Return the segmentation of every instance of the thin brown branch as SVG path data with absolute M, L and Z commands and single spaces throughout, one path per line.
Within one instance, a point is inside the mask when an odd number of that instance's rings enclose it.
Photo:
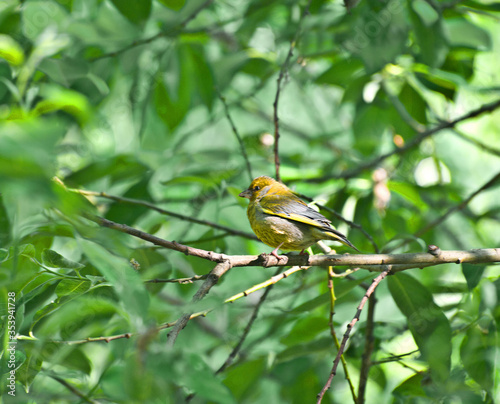
M 173 27 L 165 31 L 162 31 L 150 37 L 139 40 L 134 41 L 125 47 L 118 50 L 100 55 L 89 59 L 90 62 L 94 62 L 105 58 L 114 57 L 119 55 L 123 53 L 136 47 L 148 44 L 160 38 L 174 35 L 179 34 L 186 25 L 197 16 L 200 12 L 211 4 L 214 0 L 208 0 L 203 3 L 190 14 L 181 22 Z
M 471 194 L 459 204 L 453 207 L 440 217 L 416 232 L 414 236 L 419 237 L 424 234 L 428 231 L 444 222 L 449 216 L 455 212 L 463 209 L 469 204 L 472 199 L 482 192 L 493 186 L 497 185 L 497 182 L 500 182 L 500 171 L 495 176 L 482 186 Z
M 500 157 L 500 149 L 495 148 L 491 146 L 480 141 L 474 137 L 468 135 L 456 129 L 455 128 L 452 132 L 459 137 L 473 144 L 479 148 L 489 153 L 498 157 Z
M 124 197 L 113 195 L 103 192 L 90 191 L 78 189 L 74 189 L 66 188 L 70 191 L 86 196 L 94 196 L 109 199 L 121 203 L 126 203 L 139 206 L 144 206 L 161 214 L 174 217 L 181 220 L 210 227 L 216 229 L 225 231 L 229 234 L 243 237 L 248 239 L 257 240 L 257 237 L 251 234 L 218 224 L 210 221 L 197 219 L 191 216 L 184 215 L 171 211 L 160 208 L 147 201 Z
M 187 278 L 183 278 L 163 279 L 151 279 L 144 282 L 146 283 L 170 283 L 187 284 L 191 284 L 196 281 L 206 279 L 208 275 L 195 275 L 195 276 Z
M 219 278 L 231 268 L 231 264 L 229 260 L 225 260 L 218 263 L 210 273 L 205 281 L 201 286 L 193 297 L 192 300 L 193 303 L 199 301 L 205 297 L 213 286 L 218 282 Z M 167 346 L 173 347 L 178 336 L 181 330 L 186 326 L 192 315 L 192 313 L 186 313 L 177 320 L 175 325 L 173 329 L 169 334 L 167 340 Z
M 251 329 L 252 326 L 258 315 L 259 310 L 267 298 L 274 284 L 272 284 L 266 288 L 259 300 L 253 311 L 252 315 L 241 336 L 237 344 L 233 349 L 224 363 L 216 372 L 216 375 L 224 371 L 227 367 L 231 365 L 242 346 Z M 277 276 L 280 270 L 279 268 L 274 275 Z
M 364 164 L 360 164 L 357 168 L 344 172 L 338 175 L 328 175 L 320 177 L 303 179 L 303 181 L 316 183 L 320 183 L 334 178 L 341 179 L 349 179 L 357 176 L 364 171 L 377 167 L 381 162 L 394 155 L 400 155 L 405 153 L 410 149 L 418 145 L 427 138 L 445 129 L 449 129 L 453 128 L 459 123 L 466 120 L 471 119 L 486 113 L 494 111 L 500 107 L 500 100 L 484 105 L 451 121 L 444 122 L 431 129 L 421 132 L 411 140 L 406 143 L 404 147 L 394 149 L 390 152 L 383 154 L 376 158 Z
M 335 295 L 333 278 L 334 276 L 333 267 L 328 267 L 328 288 L 330 292 L 330 310 L 329 323 L 330 333 L 334 341 L 337 350 L 340 350 L 340 343 L 337 336 L 334 326 L 333 320 L 335 312 L 335 305 L 336 297 Z M 343 366 L 345 377 L 348 383 L 354 403 L 357 403 L 357 398 L 352 379 L 351 379 L 348 368 L 347 363 L 343 355 L 341 355 L 341 361 Z
M 283 266 L 345 266 L 365 268 L 380 273 L 385 265 L 393 265 L 392 272 L 396 272 L 412 268 L 420 268 L 447 263 L 470 263 L 474 264 L 500 262 L 500 248 L 478 249 L 468 251 L 458 250 L 440 250 L 429 253 L 382 254 L 310 255 L 285 255 L 278 259 L 271 254 L 251 255 L 227 255 L 183 245 L 173 241 L 168 241 L 123 224 L 118 223 L 93 215 L 86 214 L 86 217 L 102 226 L 123 232 L 163 247 L 214 262 L 220 263 L 228 261 L 232 267 L 238 267 L 255 266 L 260 267 Z
M 417 349 L 403 354 L 397 355 L 392 355 L 386 358 L 377 361 L 373 361 L 372 364 L 373 366 L 392 362 L 397 362 L 401 360 L 403 358 L 414 354 L 419 352 L 419 350 Z
M 76 345 L 94 342 L 104 342 L 108 343 L 115 340 L 122 339 L 128 339 L 136 336 L 140 333 L 123 333 L 117 335 L 97 337 L 91 337 L 79 340 L 52 340 L 49 342 L 54 343 L 70 345 Z M 176 321 L 165 323 L 156 328 L 156 331 L 160 331 L 175 326 Z M 210 311 L 203 311 L 201 312 L 195 313 L 190 316 L 190 320 L 191 319 L 202 316 L 204 317 Z M 30 337 L 23 338 L 23 336 L 18 336 L 18 340 L 34 340 Z
M 217 91 L 219 98 L 223 104 L 226 117 L 231 126 L 232 130 L 236 137 L 240 146 L 241 152 L 244 159 L 249 177 L 250 182 L 254 179 L 251 167 L 244 143 L 240 135 L 230 114 L 228 106 L 225 99 L 219 91 Z
M 310 5 L 313 0 L 309 0 L 299 21 L 299 24 L 295 33 L 294 39 L 290 42 L 290 47 L 284 62 L 281 67 L 277 81 L 277 88 L 274 102 L 273 103 L 273 119 L 275 132 L 274 147 L 275 173 L 276 181 L 281 181 L 280 172 L 279 143 L 280 134 L 279 129 L 278 106 L 282 83 L 295 48 L 296 47 L 300 37 L 302 23 L 305 17 L 309 12 Z
M 389 264 L 373 281 L 363 297 L 357 309 L 357 311 L 352 321 L 348 324 L 347 329 L 344 335 L 339 349 L 336 357 L 334 361 L 333 366 L 326 384 L 317 396 L 317 404 L 321 403 L 323 397 L 326 392 L 330 387 L 333 378 L 336 374 L 337 367 L 341 357 L 345 349 L 347 341 L 349 337 L 351 331 L 354 326 L 359 319 L 362 310 L 366 302 L 370 297 L 376 288 L 384 278 L 388 275 L 392 268 Z
M 200 249 L 181 244 L 174 241 L 168 241 L 126 225 L 114 222 L 95 215 L 85 214 L 84 216 L 88 219 L 100 225 L 100 226 L 116 230 L 133 236 L 163 247 L 173 250 L 181 252 L 187 255 L 195 256 L 215 262 L 221 262 L 225 260 L 224 255 L 210 251 Z
M 375 292 L 368 298 L 368 307 L 365 337 L 365 347 L 362 355 L 362 359 L 360 371 L 358 390 L 358 394 L 356 404 L 363 404 L 365 400 L 366 389 L 367 385 L 369 372 L 372 365 L 371 358 L 374 347 L 374 338 L 373 334 L 374 330 L 374 318 L 376 301 Z
M 72 385 L 65 380 L 56 375 L 51 373 L 47 373 L 47 375 L 58 382 L 65 387 L 75 395 L 84 401 L 88 403 L 95 404 L 99 404 L 99 401 L 90 398 Z

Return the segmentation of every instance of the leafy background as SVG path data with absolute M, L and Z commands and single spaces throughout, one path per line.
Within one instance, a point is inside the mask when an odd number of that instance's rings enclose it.
M 253 267 L 232 269 L 199 305 L 188 305 L 199 284 L 143 283 L 151 279 L 184 278 L 208 273 L 214 265 L 96 225 L 79 215 L 89 211 L 169 240 L 227 254 L 258 254 L 269 250 L 263 244 L 229 230 L 251 231 L 245 215 L 246 201 L 236 196 L 256 175 L 274 175 L 274 105 L 278 74 L 283 73 L 279 107 L 281 176 L 284 182 L 361 226 L 384 252 L 420 252 L 433 243 L 446 250 L 499 247 L 500 114 L 495 109 L 424 137 L 419 134 L 500 99 L 500 3 L 492 1 L 348 1 L 237 1 L 225 2 L 169 0 L 5 0 L 0 7 L 0 291 L 6 303 L 8 292 L 16 292 L 17 370 L 16 398 L 6 396 L 6 402 L 182 402 L 193 393 L 192 402 L 243 403 L 273 402 L 312 403 L 327 378 L 336 352 L 328 325 L 329 312 L 327 276 L 319 267 L 281 281 L 272 289 L 232 366 L 215 375 L 239 340 L 260 298 L 258 293 L 224 306 L 223 300 L 273 276 L 275 270 Z M 358 385 L 366 341 L 373 347 L 367 385 L 366 402 L 499 402 L 500 271 L 498 267 L 448 264 L 420 271 L 415 269 L 389 277 L 378 288 L 370 328 L 364 312 L 350 339 L 345 355 L 352 383 Z M 374 274 L 361 270 L 348 279 L 335 279 L 335 329 L 342 334 Z M 204 318 L 190 321 L 173 348 L 166 347 L 167 330 L 156 330 L 159 325 L 176 320 L 185 310 L 215 309 Z M 353 402 L 347 381 L 341 368 L 323 402 Z M 377 252 L 364 233 L 332 217 L 337 225 L 362 252 Z M 180 216 L 165 215 L 140 204 L 75 193 L 75 188 L 150 202 Z M 125 333 L 135 335 L 106 342 L 60 343 Z M 191 221 L 192 217 L 228 227 L 229 231 Z M 434 222 L 465 200 L 462 208 L 439 223 Z M 292 42 L 296 45 L 289 62 L 284 64 Z M 8 347 L 4 321 L 2 347 Z M 4 351 L 1 374 L 8 370 Z

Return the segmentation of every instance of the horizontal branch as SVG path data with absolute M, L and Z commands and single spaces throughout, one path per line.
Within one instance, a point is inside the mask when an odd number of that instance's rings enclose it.
M 249 255 L 228 255 L 192 247 L 172 241 L 168 241 L 123 224 L 118 223 L 96 216 L 87 214 L 86 217 L 102 226 L 123 232 L 163 247 L 181 252 L 189 256 L 195 256 L 209 261 L 221 263 L 226 261 L 232 267 L 239 267 L 256 266 L 260 267 L 283 266 L 341 266 L 358 267 L 377 272 L 383 271 L 385 265 L 392 265 L 392 273 L 412 268 L 421 268 L 448 263 L 467 263 L 476 264 L 500 262 L 500 248 L 476 249 L 467 251 L 457 250 L 442 251 L 437 246 L 431 246 L 428 253 L 381 254 L 307 255 L 285 255 L 278 259 L 271 254 Z

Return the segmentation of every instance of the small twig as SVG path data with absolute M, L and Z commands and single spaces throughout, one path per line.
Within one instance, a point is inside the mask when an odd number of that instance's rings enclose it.
M 254 309 L 251 317 L 243 332 L 243 333 L 238 342 L 224 363 L 216 372 L 216 375 L 224 371 L 227 367 L 231 365 L 242 346 L 244 342 L 250 331 L 253 324 L 256 319 L 261 306 L 262 306 L 271 290 L 275 284 L 271 284 L 263 293 Z M 275 274 L 277 277 L 280 269 L 278 269 Z
M 271 286 L 275 284 L 279 281 L 298 271 L 305 270 L 309 269 L 311 267 L 306 267 L 294 266 L 286 271 L 274 276 L 266 281 L 256 285 L 252 287 L 225 300 L 225 303 L 231 303 L 239 299 L 257 291 L 264 288 Z
M 338 352 L 340 349 L 340 343 L 336 334 L 334 326 L 333 319 L 335 312 L 335 304 L 336 298 L 334 288 L 333 277 L 336 275 L 333 271 L 333 267 L 329 267 L 328 274 L 328 288 L 330 292 L 330 310 L 329 323 L 330 333 L 334 341 L 336 347 Z M 341 355 L 341 360 L 345 375 L 347 381 L 353 398 L 353 402 L 356 403 L 357 402 L 357 398 L 353 383 L 349 374 L 347 363 L 343 355 Z
M 372 361 L 372 366 L 388 363 L 392 362 L 396 362 L 400 361 L 404 357 L 412 355 L 419 352 L 419 348 L 415 350 L 403 354 L 397 355 L 392 355 L 386 358 L 376 361 Z
M 115 340 L 134 337 L 138 335 L 138 333 L 124 333 L 116 335 L 97 337 L 91 337 L 80 340 L 50 340 L 51 343 L 71 345 L 75 345 L 88 343 L 95 342 L 104 342 L 108 343 Z M 156 327 L 156 331 L 160 331 L 175 326 L 176 321 L 168 322 Z M 190 316 L 190 320 L 191 319 L 202 316 L 203 318 L 210 310 L 206 310 L 201 312 L 195 313 Z M 17 339 L 22 340 L 33 340 L 33 337 L 18 336 Z
M 99 404 L 100 402 L 96 400 L 90 398 L 86 395 L 73 386 L 65 380 L 61 378 L 60 377 L 50 373 L 47 373 L 47 377 L 48 376 L 55 380 L 65 387 L 75 395 L 79 397 L 79 398 L 88 403 L 95 404 Z
M 234 123 L 230 114 L 228 106 L 225 99 L 217 89 L 217 93 L 224 107 L 226 117 L 231 126 L 232 130 L 236 137 L 240 146 L 241 152 L 246 164 L 247 171 L 249 176 L 250 182 L 253 180 L 252 170 L 248 156 L 246 152 L 245 146 L 243 141 Z
M 374 338 L 373 334 L 374 330 L 374 319 L 376 300 L 374 292 L 369 298 L 365 335 L 365 348 L 362 357 L 359 380 L 358 391 L 358 397 L 356 403 L 359 404 L 363 404 L 365 401 L 366 386 L 367 386 L 369 372 L 372 365 L 371 358 L 374 347 Z
M 177 25 L 166 31 L 162 31 L 150 37 L 139 40 L 134 41 L 128 45 L 123 48 L 116 51 L 111 52 L 100 55 L 89 59 L 90 62 L 94 62 L 105 58 L 114 57 L 119 55 L 127 51 L 139 46 L 148 44 L 160 38 L 170 36 L 178 33 L 205 8 L 209 6 L 214 0 L 208 0 L 203 3 L 190 14 L 187 18 Z
M 450 129 L 455 127 L 459 123 L 466 120 L 474 118 L 485 113 L 493 111 L 500 107 L 500 100 L 484 105 L 474 110 L 451 121 L 446 121 L 431 129 L 421 132 L 400 148 L 396 148 L 390 152 L 383 154 L 376 158 L 364 164 L 358 165 L 358 167 L 352 170 L 346 171 L 338 175 L 328 175 L 320 177 L 302 179 L 306 182 L 320 183 L 334 178 L 341 179 L 349 179 L 357 176 L 364 171 L 377 167 L 381 162 L 394 155 L 404 154 L 410 149 L 418 145 L 427 138 L 445 129 Z
M 195 275 L 195 276 L 187 278 L 183 278 L 163 279 L 153 279 L 145 281 L 145 283 L 170 283 L 187 284 L 191 284 L 195 281 L 202 280 L 206 279 L 208 275 Z
M 277 181 L 281 181 L 280 172 L 279 145 L 279 140 L 280 136 L 279 129 L 278 106 L 282 83 L 282 81 L 288 68 L 288 65 L 299 40 L 301 32 L 302 23 L 309 10 L 312 0 L 309 0 L 300 19 L 294 38 L 291 42 L 286 58 L 281 67 L 277 81 L 277 88 L 274 102 L 273 103 L 273 118 L 275 133 L 274 145 L 275 175 Z
M 347 341 L 349 337 L 351 331 L 354 326 L 359 319 L 362 310 L 366 302 L 370 297 L 380 282 L 388 275 L 392 268 L 389 264 L 385 270 L 381 273 L 375 278 L 363 297 L 357 309 L 357 311 L 352 321 L 348 325 L 336 357 L 334 361 L 333 366 L 326 384 L 320 392 L 317 397 L 317 404 L 321 403 L 323 397 L 326 392 L 330 387 L 333 378 L 336 374 L 337 367 L 341 357 L 345 349 Z
M 70 192 L 74 192 L 86 196 L 94 196 L 109 199 L 121 203 L 126 203 L 134 205 L 143 206 L 155 211 L 161 214 L 174 217 L 181 220 L 206 226 L 211 227 L 215 229 L 222 230 L 231 235 L 235 235 L 254 240 L 258 240 L 257 237 L 251 234 L 233 229 L 210 221 L 197 219 L 191 216 L 184 215 L 160 208 L 147 201 L 124 197 L 113 195 L 103 192 L 90 191 L 78 189 L 67 188 Z M 58 178 L 58 182 L 62 183 Z
M 192 300 L 193 303 L 199 301 L 205 297 L 213 286 L 218 282 L 219 278 L 231 268 L 231 264 L 229 260 L 225 260 L 218 263 L 210 273 L 205 281 L 201 286 L 193 297 Z M 181 330 L 186 326 L 192 315 L 192 313 L 186 313 L 179 318 L 176 323 L 173 329 L 169 334 L 167 340 L 167 346 L 173 347 L 178 336 Z
M 465 208 L 469 204 L 472 199 L 480 193 L 493 186 L 500 180 L 500 171 L 495 176 L 482 186 L 471 194 L 459 204 L 453 207 L 440 217 L 422 228 L 415 233 L 415 237 L 419 237 L 424 234 L 428 231 L 437 226 L 443 222 L 452 214 L 457 211 Z
M 493 147 L 482 142 L 471 136 L 467 135 L 461 131 L 460 131 L 455 128 L 452 132 L 453 133 L 459 137 L 475 145 L 481 149 L 486 151 L 489 153 L 498 157 L 500 157 L 500 149 L 493 148 Z

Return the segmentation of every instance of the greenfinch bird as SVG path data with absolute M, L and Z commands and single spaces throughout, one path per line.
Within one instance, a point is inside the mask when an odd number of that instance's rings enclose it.
M 278 258 L 278 249 L 298 251 L 303 251 L 320 240 L 335 240 L 360 252 L 343 234 L 333 228 L 330 220 L 310 207 L 293 193 L 287 186 L 267 176 L 261 176 L 254 179 L 247 190 L 241 192 L 238 196 L 250 199 L 247 211 L 247 215 L 251 226 L 254 232 L 261 241 L 275 249 L 270 253 Z

